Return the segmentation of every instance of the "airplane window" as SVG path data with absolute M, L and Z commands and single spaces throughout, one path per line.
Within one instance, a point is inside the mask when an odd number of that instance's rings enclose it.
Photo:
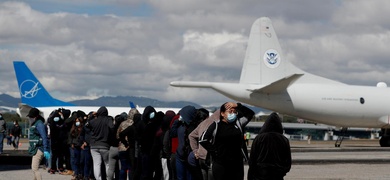
M 364 104 L 365 101 L 364 98 L 361 97 L 360 99 L 360 103 L 363 104 Z

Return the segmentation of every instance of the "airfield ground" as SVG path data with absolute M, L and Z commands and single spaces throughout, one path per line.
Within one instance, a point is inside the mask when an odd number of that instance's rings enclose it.
M 329 179 L 390 179 L 390 174 L 388 170 L 390 169 L 390 148 L 385 148 L 379 147 L 378 140 L 347 140 L 342 143 L 341 147 L 334 147 L 334 141 L 313 141 L 309 144 L 305 141 L 291 141 L 292 156 L 293 162 L 291 170 L 285 178 L 285 180 L 318 179 L 322 180 Z M 0 156 L 0 180 L 21 180 L 32 179 L 32 173 L 29 165 L 20 160 L 9 163 L 2 161 L 8 158 L 15 158 L 19 156 L 23 156 L 23 154 L 14 152 L 11 147 L 5 145 L 5 154 Z M 51 175 L 44 170 L 40 169 L 44 179 L 57 180 L 69 180 L 72 176 L 61 175 L 57 174 Z M 28 148 L 23 144 L 20 151 L 24 151 Z M 26 161 L 31 157 L 25 157 Z M 249 166 L 245 166 L 246 172 Z

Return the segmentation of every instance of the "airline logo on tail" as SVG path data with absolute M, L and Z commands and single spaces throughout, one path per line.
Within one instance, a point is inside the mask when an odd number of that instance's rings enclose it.
M 32 80 L 26 80 L 21 83 L 20 88 L 19 86 L 21 96 L 25 98 L 34 98 L 38 93 L 38 92 L 41 88 L 38 87 L 39 83 L 40 82 L 35 82 Z
M 32 107 L 38 107 L 59 106 L 74 106 L 73 104 L 56 99 L 51 96 L 31 71 L 24 62 L 18 61 L 14 61 L 14 65 L 15 73 L 18 84 L 21 97 L 22 103 L 28 105 Z

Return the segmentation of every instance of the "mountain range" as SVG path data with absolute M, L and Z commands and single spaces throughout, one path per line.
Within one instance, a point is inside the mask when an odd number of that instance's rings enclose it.
M 132 101 L 136 105 L 141 107 L 145 107 L 149 105 L 155 107 L 165 107 L 180 108 L 189 105 L 191 105 L 197 108 L 202 107 L 201 105 L 192 102 L 186 101 L 174 101 L 170 102 L 166 101 L 162 101 L 155 99 L 145 97 L 125 96 L 118 96 L 114 97 L 104 96 L 96 99 L 90 100 L 89 99 L 81 100 L 69 101 L 69 102 L 78 106 L 103 106 L 122 107 L 126 107 L 126 106 L 130 107 L 129 101 Z M 21 98 L 16 98 L 6 94 L 0 94 L 0 106 L 12 107 L 17 108 L 19 103 L 21 103 Z M 250 106 L 251 109 L 256 113 L 262 111 L 268 111 L 261 108 Z M 204 107 L 208 109 L 213 111 L 220 107 Z

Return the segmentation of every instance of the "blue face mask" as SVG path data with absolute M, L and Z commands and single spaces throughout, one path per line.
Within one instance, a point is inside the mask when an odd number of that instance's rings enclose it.
M 180 115 L 178 120 L 181 121 L 183 120 L 183 117 L 181 116 Z
M 151 114 L 150 112 L 149 118 L 152 119 L 155 117 L 155 113 L 153 111 Z
M 61 119 L 59 117 L 55 117 L 52 119 L 56 122 L 57 122 Z
M 76 122 L 75 125 L 76 126 L 78 127 L 80 124 L 80 122 Z
M 1 114 L 0 116 L 0 120 L 2 118 Z
M 235 121 L 237 117 L 237 114 L 233 113 L 229 113 L 227 117 L 228 122 L 231 123 Z

